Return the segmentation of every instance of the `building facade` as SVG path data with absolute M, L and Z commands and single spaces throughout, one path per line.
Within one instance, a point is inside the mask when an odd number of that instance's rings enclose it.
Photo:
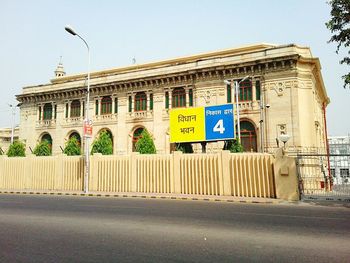
M 246 77 L 239 85 L 239 102 L 241 138 L 245 151 L 257 151 L 272 152 L 280 145 L 279 135 L 287 134 L 291 137 L 286 144 L 287 148 L 301 150 L 305 148 L 318 147 L 325 148 L 326 143 L 325 109 L 329 101 L 322 79 L 319 59 L 312 56 L 310 49 L 292 44 L 282 46 L 267 44 L 253 45 L 179 58 L 157 62 L 100 71 L 91 73 L 90 90 L 90 103 L 86 106 L 86 96 L 87 74 L 66 76 L 61 62 L 55 72 L 56 77 L 47 84 L 25 87 L 17 98 L 21 105 L 19 138 L 32 148 L 42 140 L 48 140 L 52 145 L 53 154 L 61 153 L 65 143 L 71 136 L 75 136 L 82 141 L 85 107 L 88 107 L 90 119 L 93 123 L 93 140 L 102 130 L 106 130 L 111 134 L 114 154 L 126 154 L 135 150 L 135 143 L 143 129 L 147 129 L 152 136 L 158 153 L 170 153 L 175 147 L 170 142 L 169 111 L 174 108 L 185 107 L 195 107 L 233 103 L 235 96 L 233 86 L 226 84 L 224 80 L 239 81 Z M 212 142 L 207 144 L 207 152 L 213 152 L 222 149 L 224 142 Z M 195 151 L 201 151 L 201 143 L 193 144 Z
M 11 142 L 11 137 L 13 136 L 13 140 L 18 140 L 19 138 L 19 127 L 15 127 L 13 131 L 13 135 L 12 134 L 12 128 L 1 128 L 0 131 L 0 154 L 6 154 L 9 146 L 10 146 Z

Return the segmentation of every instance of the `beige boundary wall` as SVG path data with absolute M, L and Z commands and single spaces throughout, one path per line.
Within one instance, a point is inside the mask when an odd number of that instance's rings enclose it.
M 280 176 L 278 171 L 274 169 L 276 160 L 272 155 L 255 153 L 247 154 L 232 154 L 226 151 L 213 154 L 183 154 L 177 151 L 172 154 L 152 155 L 142 155 L 135 153 L 131 155 L 117 156 L 104 156 L 97 154 L 91 156 L 90 167 L 89 192 L 126 192 L 149 193 L 182 194 L 224 196 L 270 198 L 280 198 L 275 194 L 279 192 L 275 176 Z M 18 157 L 14 158 L 0 157 L 0 190 L 8 190 L 82 191 L 84 179 L 84 161 L 82 157 L 69 157 L 62 155 L 53 157 Z M 288 191 L 285 185 L 283 192 Z

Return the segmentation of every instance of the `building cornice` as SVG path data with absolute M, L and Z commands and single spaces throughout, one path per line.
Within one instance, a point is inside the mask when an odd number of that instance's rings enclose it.
M 111 94 L 119 92 L 130 92 L 140 90 L 155 89 L 159 87 L 180 86 L 191 85 L 197 82 L 219 79 L 227 79 L 242 78 L 248 75 L 259 76 L 271 72 L 284 70 L 294 68 L 300 56 L 296 54 L 292 55 L 243 62 L 239 62 L 235 64 L 226 64 L 196 68 L 191 68 L 180 71 L 160 74 L 153 76 L 142 76 L 138 78 L 117 81 L 113 80 L 91 85 L 90 90 L 91 94 Z M 54 89 L 56 85 L 52 84 L 50 91 L 41 91 L 21 94 L 16 96 L 20 102 L 34 102 L 51 101 L 59 99 L 68 99 L 81 97 L 85 97 L 85 87 L 84 82 L 78 81 L 74 86 L 64 89 Z

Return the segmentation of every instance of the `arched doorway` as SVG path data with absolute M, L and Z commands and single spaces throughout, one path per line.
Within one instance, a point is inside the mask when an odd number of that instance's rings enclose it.
M 47 133 L 45 133 L 41 138 L 41 142 L 46 141 L 48 142 L 46 143 L 48 143 L 51 150 L 52 152 L 52 143 L 53 141 L 51 135 Z
M 241 121 L 240 123 L 241 143 L 245 152 L 257 152 L 257 138 L 255 128 L 253 124 L 251 122 L 247 121 Z
M 135 152 L 136 152 L 136 144 L 138 140 L 139 140 L 144 129 L 145 128 L 142 127 L 138 128 L 134 131 L 132 139 L 132 151 Z

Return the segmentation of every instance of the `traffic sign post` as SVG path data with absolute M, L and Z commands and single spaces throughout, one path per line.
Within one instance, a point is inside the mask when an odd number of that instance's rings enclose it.
M 84 136 L 90 138 L 92 137 L 92 120 L 89 120 L 85 119 L 84 122 Z
M 179 109 L 172 109 L 170 112 L 170 141 L 174 143 L 189 142 L 196 142 L 213 141 L 233 139 L 235 137 L 234 124 L 233 104 L 226 104 L 224 105 Z
M 233 104 L 228 104 L 224 105 L 205 107 L 205 117 L 206 141 L 233 139 L 235 134 L 234 131 L 234 121 L 233 108 Z

